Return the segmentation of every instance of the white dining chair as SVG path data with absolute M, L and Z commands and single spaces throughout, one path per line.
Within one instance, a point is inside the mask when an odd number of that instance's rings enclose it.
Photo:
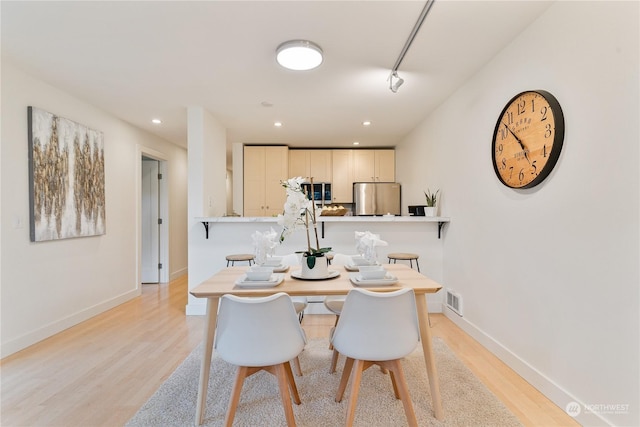
M 335 324 L 337 324 L 342 308 L 344 301 L 346 297 L 343 295 L 335 295 L 333 296 L 327 296 L 323 301 L 326 308 L 332 313 L 336 315 L 336 319 Z M 337 266 L 343 266 L 348 265 L 351 261 L 351 257 L 344 254 L 336 253 L 333 258 L 332 265 Z
M 299 321 L 302 322 L 304 315 L 304 310 L 308 305 L 308 298 L 305 296 L 295 296 L 291 297 L 295 307 L 297 313 L 299 317 Z M 300 261 L 301 255 L 294 253 L 293 254 L 289 254 L 282 257 L 282 264 L 290 266 L 290 268 L 300 265 Z
M 295 296 L 291 298 L 293 302 L 299 322 L 301 323 L 304 317 L 304 311 L 308 305 L 308 298 L 305 296 Z M 282 264 L 285 265 L 290 266 L 290 268 L 300 265 L 301 254 L 292 253 L 282 256 Z M 302 370 L 298 356 L 291 361 L 296 375 L 302 376 Z
M 346 296 L 341 295 L 326 296 L 323 302 L 325 307 L 325 308 L 336 316 L 334 327 L 338 323 Z M 344 266 L 352 263 L 352 256 L 343 254 L 335 254 L 333 262 L 333 265 L 340 265 Z M 329 372 L 333 374 L 336 370 L 339 354 L 333 347 L 330 341 L 329 349 L 334 351 L 333 352 Z M 333 332 L 333 327 L 330 333 L 330 336 Z
M 291 398 L 297 404 L 301 403 L 289 361 L 297 357 L 303 349 L 306 342 L 305 334 L 300 325 L 291 298 L 285 293 L 281 292 L 267 297 L 239 297 L 231 295 L 225 295 L 220 299 L 220 303 L 215 340 L 215 348 L 220 358 L 231 364 L 238 366 L 237 372 L 225 419 L 225 426 L 232 426 L 243 385 L 244 379 L 262 370 L 269 372 L 276 376 L 288 426 L 296 426 L 291 402 Z
M 351 426 L 354 420 L 361 378 L 364 371 L 374 364 L 389 370 L 396 399 L 401 399 L 409 425 L 413 427 L 418 425 L 411 401 L 402 366 L 401 359 L 415 350 L 420 338 L 415 296 L 411 288 L 390 292 L 373 292 L 363 289 L 352 289 L 346 298 L 340 318 L 332 336 L 331 341 L 335 349 L 347 358 L 335 400 L 341 402 L 350 376 L 351 385 L 345 425 Z

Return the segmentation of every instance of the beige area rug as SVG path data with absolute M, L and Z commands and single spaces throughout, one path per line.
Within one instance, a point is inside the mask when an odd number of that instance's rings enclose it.
M 403 361 L 409 389 L 420 426 L 520 426 L 519 421 L 456 357 L 441 339 L 434 338 L 434 349 L 439 377 L 445 419 L 442 423 L 434 418 L 428 381 L 421 346 Z M 339 383 L 344 357 L 340 358 L 338 371 L 332 375 L 328 373 L 331 355 L 327 340 L 316 339 L 309 341 L 300 357 L 303 377 L 295 377 L 302 402 L 301 406 L 293 405 L 297 425 L 301 427 L 344 426 L 348 389 L 342 402 L 337 404 L 333 399 Z M 194 350 L 129 422 L 126 426 L 194 426 L 198 380 L 202 347 Z M 375 365 L 363 374 L 354 426 L 406 426 L 407 422 L 401 402 L 395 399 L 389 375 L 383 374 Z M 233 426 L 286 426 L 276 378 L 262 370 L 245 381 Z M 236 368 L 215 357 L 212 364 L 204 426 L 222 426 Z

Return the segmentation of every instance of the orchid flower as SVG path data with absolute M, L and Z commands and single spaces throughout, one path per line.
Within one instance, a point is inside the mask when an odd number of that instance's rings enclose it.
M 301 177 L 294 177 L 280 183 L 286 190 L 287 197 L 284 207 L 284 213 L 278 215 L 278 224 L 283 227 L 279 242 L 281 242 L 294 231 L 300 229 L 305 229 L 307 234 L 307 250 L 303 251 L 307 256 L 307 263 L 311 269 L 315 263 L 315 255 L 322 256 L 332 248 L 320 248 L 317 232 L 317 223 L 316 218 L 321 215 L 321 210 L 316 207 L 313 200 L 309 200 L 302 187 L 305 180 Z M 310 228 L 313 228 L 316 244 L 314 249 L 311 245 Z

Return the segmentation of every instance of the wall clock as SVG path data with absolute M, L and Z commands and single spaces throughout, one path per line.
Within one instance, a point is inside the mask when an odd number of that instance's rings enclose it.
M 531 188 L 542 182 L 549 174 L 554 167 L 558 159 L 562 148 L 564 137 L 564 117 L 559 102 L 551 93 L 541 90 L 532 90 L 519 93 L 510 100 L 499 115 L 493 134 L 492 151 L 493 164 L 496 175 L 503 184 L 511 188 Z

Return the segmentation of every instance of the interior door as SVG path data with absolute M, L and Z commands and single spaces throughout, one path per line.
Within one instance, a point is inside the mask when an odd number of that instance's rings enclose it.
M 143 158 L 142 163 L 142 181 L 141 188 L 142 192 L 141 211 L 142 218 L 141 219 L 142 234 L 141 245 L 141 279 L 142 283 L 160 283 L 160 272 L 159 265 L 160 261 L 159 222 L 159 162 L 156 160 Z

